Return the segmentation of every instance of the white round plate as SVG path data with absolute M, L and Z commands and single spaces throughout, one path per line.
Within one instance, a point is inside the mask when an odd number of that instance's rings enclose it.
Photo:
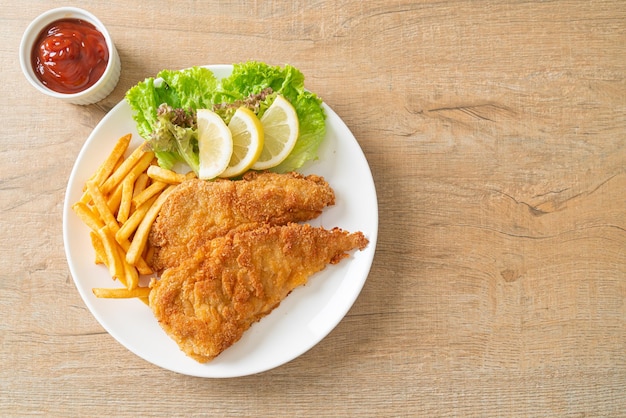
M 104 266 L 94 264 L 94 255 L 89 236 L 89 230 L 73 212 L 70 206 L 81 198 L 85 182 L 108 155 L 118 138 L 132 132 L 131 150 L 142 142 L 136 128 L 129 105 L 124 99 L 106 115 L 89 136 L 78 156 L 69 179 L 63 211 L 63 230 L 66 255 L 75 284 L 86 305 L 105 330 L 130 351 L 149 362 L 166 369 L 186 375 L 217 378 L 243 376 L 262 372 L 284 364 L 303 354 L 330 333 L 347 313 L 359 294 L 369 273 L 375 251 L 378 228 L 378 211 L 375 187 L 369 166 L 358 143 L 344 122 L 325 104 L 327 134 L 319 150 L 319 159 L 309 163 L 299 171 L 306 175 L 314 173 L 324 177 L 335 191 L 337 204 L 324 210 L 321 216 L 310 223 L 315 226 L 331 228 L 336 226 L 352 232 L 362 231 L 369 240 L 369 245 L 336 265 L 332 265 L 311 277 L 307 285 L 296 289 L 269 315 L 253 325 L 238 342 L 209 363 L 201 364 L 185 355 L 161 328 L 147 305 L 137 299 L 97 299 L 92 292 L 93 287 L 120 287 L 119 283 L 112 280 Z M 233 69 L 230 65 L 208 66 L 218 78 L 228 76 Z

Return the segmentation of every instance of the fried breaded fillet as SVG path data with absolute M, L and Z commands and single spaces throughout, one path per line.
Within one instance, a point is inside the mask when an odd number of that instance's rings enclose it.
M 182 260 L 194 254 L 195 250 L 213 238 L 224 235 L 232 229 L 246 230 L 263 224 L 278 225 L 309 220 L 318 216 L 326 206 L 333 205 L 335 201 L 334 192 L 323 178 L 315 175 L 304 176 L 297 173 L 282 174 L 249 172 L 239 181 L 228 180 L 206 181 L 194 179 L 186 181 L 178 186 L 162 207 L 150 234 L 150 243 L 155 249 L 153 257 L 149 262 L 155 271 L 175 266 Z
M 264 226 L 244 232 L 233 232 L 208 242 L 189 258 L 176 267 L 165 271 L 160 280 L 152 282 L 149 303 L 162 328 L 174 339 L 185 353 L 200 362 L 210 361 L 241 338 L 243 334 L 252 324 L 268 314 L 296 287 L 305 284 L 311 275 L 324 269 L 328 263 L 334 264 L 348 256 L 347 252 L 365 247 L 369 242 L 361 232 L 349 233 L 336 228 L 331 230 L 300 224 L 290 224 L 285 226 Z

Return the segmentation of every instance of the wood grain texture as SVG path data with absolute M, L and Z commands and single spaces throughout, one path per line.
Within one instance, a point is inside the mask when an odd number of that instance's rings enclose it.
M 108 25 L 124 65 L 120 82 L 113 94 L 97 105 L 82 107 L 62 104 L 38 94 L 23 78 L 16 58 L 21 34 L 32 18 L 57 4 L 8 0 L 0 13 L 0 77 L 3 87 L 0 116 L 4 128 L 0 148 L 0 305 L 1 309 L 0 414 L 8 416 L 199 416 L 623 416 L 626 406 L 626 6 L 622 1 L 434 1 L 412 2 L 387 1 L 149 2 L 138 1 L 80 2 Z M 62 235 L 62 208 L 67 180 L 76 156 L 89 133 L 132 85 L 164 68 L 179 68 L 197 64 L 232 63 L 252 59 L 297 66 L 304 72 L 308 89 L 316 92 L 341 116 L 358 139 L 372 168 L 379 199 L 380 228 L 376 257 L 365 288 L 349 314 L 329 336 L 302 357 L 261 375 L 222 380 L 192 378 L 167 372 L 141 360 L 114 341 L 90 314 L 75 288 L 65 260 Z

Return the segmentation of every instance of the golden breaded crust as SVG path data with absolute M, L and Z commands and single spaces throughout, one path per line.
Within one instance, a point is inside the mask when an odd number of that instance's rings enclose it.
M 150 263 L 155 271 L 175 266 L 182 260 L 194 254 L 195 250 L 214 238 L 221 236 L 234 229 L 243 230 L 254 228 L 262 224 L 278 225 L 309 220 L 318 216 L 326 206 L 333 205 L 335 201 L 334 192 L 323 178 L 315 175 L 304 176 L 297 173 L 278 174 L 267 172 L 249 172 L 240 180 L 234 181 L 228 180 L 206 181 L 195 179 L 186 181 L 180 184 L 164 204 L 152 229 L 149 240 L 155 251 Z
M 331 230 L 300 224 L 289 224 L 284 226 L 263 226 L 243 232 L 232 231 L 226 235 L 207 242 L 178 266 L 166 270 L 160 279 L 152 282 L 149 303 L 162 328 L 175 340 L 186 354 L 200 362 L 210 361 L 241 338 L 243 334 L 252 324 L 268 314 L 296 287 L 305 284 L 311 275 L 324 269 L 328 263 L 337 263 L 347 256 L 351 250 L 364 248 L 369 242 L 361 232 L 351 233 L 336 228 Z

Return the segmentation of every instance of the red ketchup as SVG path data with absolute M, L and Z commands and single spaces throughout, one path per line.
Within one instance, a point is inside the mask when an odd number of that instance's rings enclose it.
M 109 53 L 104 36 L 90 23 L 83 20 L 69 18 L 55 21 L 43 30 L 39 35 L 34 45 L 31 56 L 31 62 L 37 78 L 47 87 L 59 93 L 71 94 L 85 90 L 97 82 L 105 71 L 109 58 Z

